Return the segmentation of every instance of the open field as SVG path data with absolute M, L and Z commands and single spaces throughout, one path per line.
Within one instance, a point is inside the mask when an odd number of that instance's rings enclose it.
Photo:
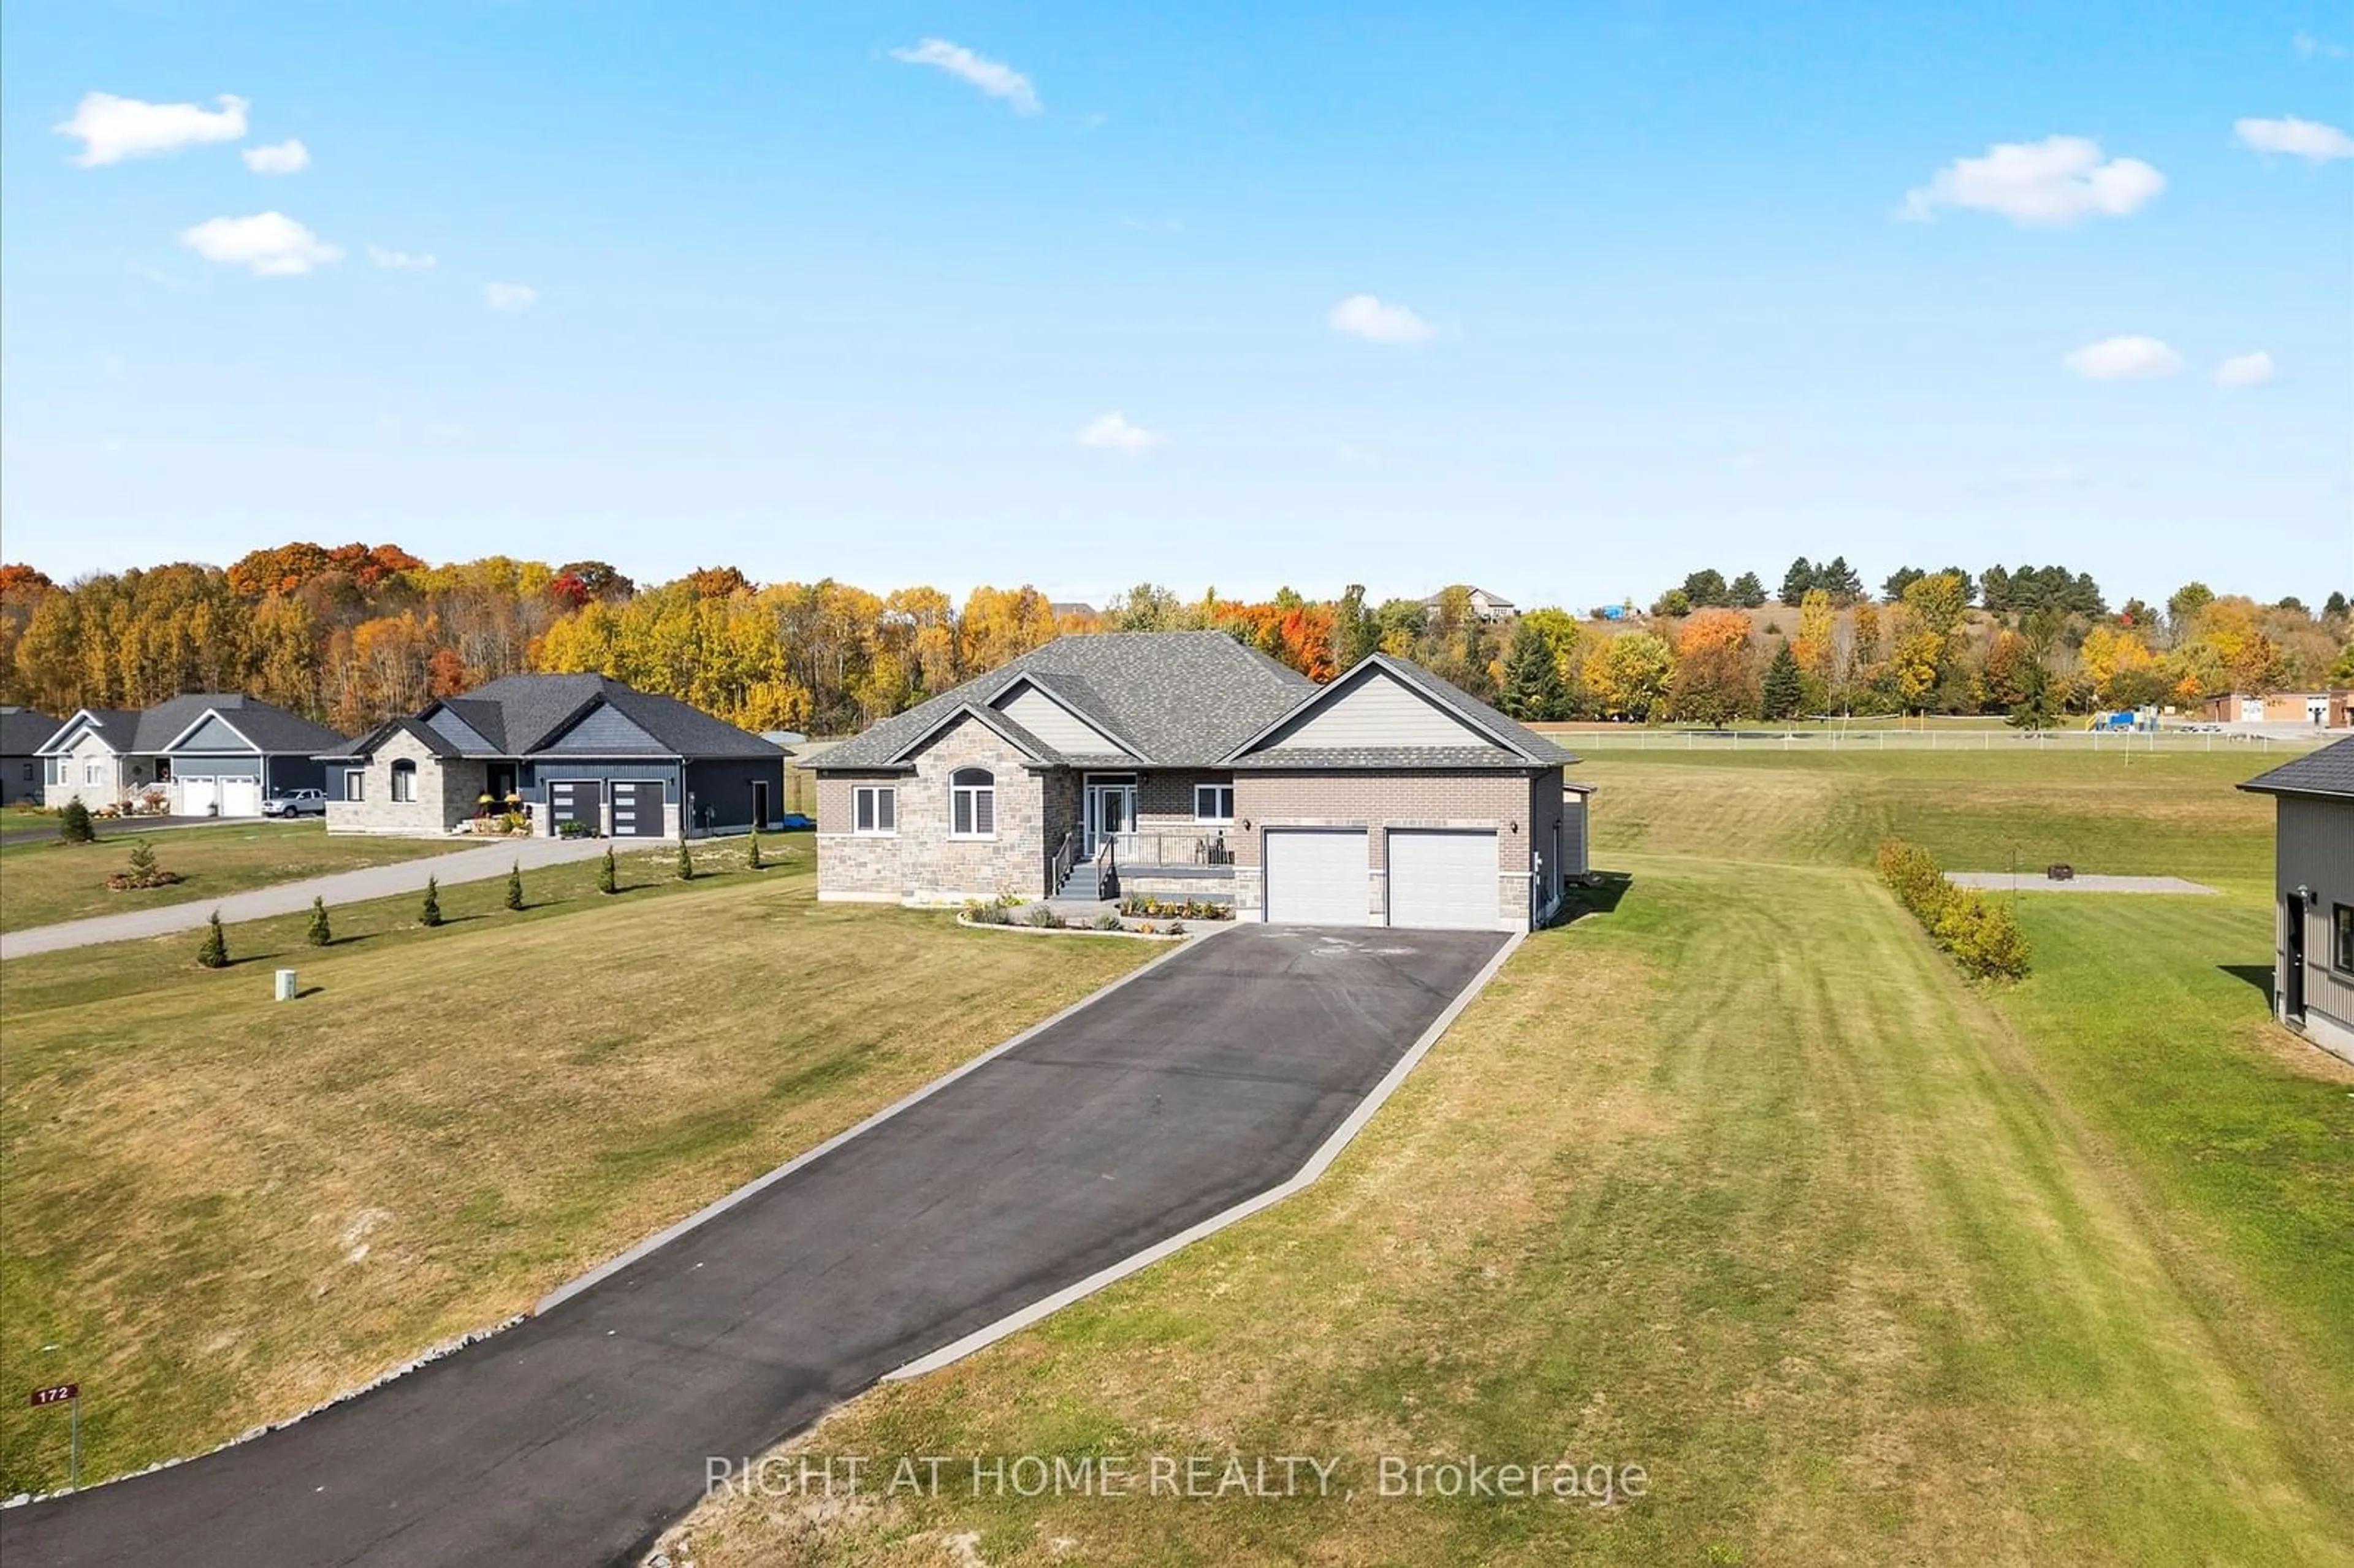
M 1022 939 L 956 929 L 949 915 L 814 904 L 810 840 L 767 840 L 774 869 L 750 873 L 740 841 L 696 846 L 704 878 L 678 884 L 671 851 L 623 857 L 622 895 L 598 895 L 592 862 L 527 874 L 530 910 L 505 912 L 498 881 L 444 890 L 445 927 L 421 929 L 413 897 L 335 909 L 336 945 L 307 948 L 302 916 L 230 927 L 235 968 L 196 969 L 188 936 L 14 959 L 2 968 L 1 1214 L 9 1266 L 0 1276 L 0 1381 L 16 1389 L 72 1375 L 83 1384 L 86 1478 L 207 1447 L 364 1381 L 428 1347 L 526 1308 L 543 1292 L 1155 955 L 1149 943 Z M 62 1480 L 66 1426 L 13 1399 L 0 1414 L 0 1495 Z M 306 996 L 290 1006 L 270 1002 L 270 968 L 299 964 Z
M 446 853 L 469 844 L 446 841 L 328 836 L 323 823 L 255 821 L 138 834 L 101 826 L 98 842 L 73 846 L 54 841 L 0 845 L 0 928 L 12 931 L 131 909 L 209 899 L 272 884 Z M 133 842 L 147 842 L 161 867 L 182 874 L 183 883 L 153 889 L 114 892 L 104 885 L 107 875 L 124 869 Z
M 942 1373 L 875 1391 L 787 1448 L 799 1455 L 1337 1454 L 1354 1499 L 1198 1501 L 970 1496 L 960 1457 L 942 1497 L 825 1503 L 779 1496 L 706 1505 L 685 1531 L 697 1564 L 1141 1563 L 2354 1563 L 2354 1072 L 2272 1026 L 2251 969 L 2269 961 L 2269 804 L 2229 789 L 2251 769 L 2216 758 L 1889 757 L 1596 765 L 1597 864 L 1632 878 L 1598 913 L 1530 940 L 1320 1186 Z M 1862 863 L 1887 832 L 1915 837 L 1954 866 L 1992 865 L 2011 842 L 2095 870 L 2182 873 L 2226 888 L 2222 898 L 2024 900 L 2039 972 L 2009 991 L 1971 988 L 1929 947 Z M 1374 1496 L 1377 1455 L 1431 1461 L 1476 1452 L 1485 1459 L 1638 1463 L 1649 1492 L 1612 1505 Z

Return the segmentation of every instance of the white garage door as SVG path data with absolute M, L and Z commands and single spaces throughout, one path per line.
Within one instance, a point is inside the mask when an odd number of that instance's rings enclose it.
M 176 809 L 179 815 L 204 816 L 218 801 L 216 780 L 207 778 L 180 779 L 177 782 L 178 803 Z
M 1360 926 L 1369 924 L 1368 838 L 1364 831 L 1269 830 L 1265 834 L 1265 890 L 1267 919 L 1271 923 Z
M 1495 832 L 1394 830 L 1387 835 L 1389 922 L 1394 927 L 1426 928 L 1495 929 L 1499 923 L 1498 845 Z
M 220 814 L 225 817 L 257 817 L 260 815 L 261 793 L 260 780 L 251 779 L 224 779 L 219 781 L 220 801 Z

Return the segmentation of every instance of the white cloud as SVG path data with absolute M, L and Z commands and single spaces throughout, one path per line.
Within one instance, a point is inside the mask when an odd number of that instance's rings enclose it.
M 1334 306 L 1327 316 L 1331 330 L 1372 342 L 1391 344 L 1419 344 L 1435 337 L 1437 330 L 1404 306 L 1385 303 L 1372 294 L 1353 294 Z
M 2088 138 L 2055 135 L 2038 143 L 1993 143 L 1983 157 L 1961 157 L 1936 173 L 1929 185 L 1908 192 L 1903 217 L 1927 221 L 1940 207 L 1995 212 L 2021 226 L 2062 226 L 2092 217 L 2121 217 L 2132 213 L 2162 192 L 2167 183 L 2162 174 L 2147 163 L 2130 158 L 2104 159 L 2097 143 Z
M 1079 444 L 1092 448 L 1114 451 L 1129 456 L 1139 455 L 1163 443 L 1163 437 L 1129 422 L 1119 410 L 1098 416 L 1081 429 L 1076 438 Z
M 384 248 L 371 243 L 367 248 L 367 254 L 371 262 L 378 268 L 397 270 L 427 270 L 436 266 L 436 259 L 431 253 L 414 253 Z
M 2182 369 L 2182 356 L 2163 341 L 2142 335 L 2124 335 L 2108 338 L 2074 350 L 2063 356 L 2063 363 L 2083 376 L 2095 380 L 2148 379 L 2171 376 Z
M 2277 366 L 2268 352 L 2261 350 L 2226 359 L 2215 370 L 2213 379 L 2219 387 L 2233 389 L 2253 387 L 2269 382 L 2275 377 Z
M 306 226 L 277 211 L 239 218 L 217 217 L 184 230 L 180 240 L 206 260 L 226 265 L 243 265 L 259 276 L 297 275 L 342 259 L 342 249 L 321 240 Z
M 519 283 L 494 281 L 486 285 L 483 291 L 485 301 L 492 309 L 506 313 L 515 313 L 529 309 L 537 302 L 538 291 L 535 287 Z
M 292 174 L 306 168 L 311 161 L 306 146 L 298 139 L 290 139 L 282 143 L 243 149 L 240 154 L 249 169 L 258 174 L 273 175 Z
M 2241 145 L 2259 152 L 2294 155 L 2317 163 L 2354 157 L 2354 138 L 2338 127 L 2289 116 L 2275 120 L 2244 118 L 2235 122 L 2235 137 Z
M 892 48 L 891 56 L 901 62 L 933 67 L 967 81 L 988 95 L 1007 101 L 1019 114 L 1036 115 L 1044 109 L 1029 78 L 1001 61 L 993 60 L 955 43 L 938 38 L 925 38 L 915 48 Z
M 247 100 L 226 94 L 217 99 L 220 109 L 210 111 L 194 103 L 156 104 L 93 90 L 83 97 L 71 118 L 52 127 L 55 133 L 82 141 L 84 150 L 72 161 L 84 167 L 111 164 L 133 157 L 171 153 L 189 144 L 241 140 L 247 132 Z
M 2311 59 L 2317 56 L 2330 58 L 2346 58 L 2350 53 L 2347 47 L 2324 40 L 2308 32 L 2301 30 L 2294 35 L 2292 41 L 2293 47 L 2300 58 Z

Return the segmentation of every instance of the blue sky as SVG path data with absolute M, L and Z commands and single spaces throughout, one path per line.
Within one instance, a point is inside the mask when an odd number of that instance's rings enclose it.
M 1378 598 L 1471 579 L 1527 603 L 1643 599 L 1702 565 L 1777 577 L 1793 556 L 1844 553 L 1874 579 L 1896 566 L 2060 560 L 2151 599 L 2192 576 L 2268 598 L 2354 585 L 2354 18 L 2327 5 L 1313 6 L 1196 4 L 1153 17 L 1100 7 L 9 3 L 0 32 L 0 549 L 56 573 L 237 554 L 291 538 L 393 540 L 432 558 L 601 556 L 648 580 L 724 560 L 761 579 L 1013 584 L 1098 599 L 1142 577 L 1243 596 L 1365 582 Z

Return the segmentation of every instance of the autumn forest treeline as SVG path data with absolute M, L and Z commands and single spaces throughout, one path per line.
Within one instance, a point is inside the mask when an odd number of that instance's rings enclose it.
M 57 583 L 29 566 L 0 566 L 0 697 L 60 715 L 83 707 L 143 707 L 188 690 L 245 691 L 349 733 L 517 671 L 599 672 L 685 700 L 748 728 L 847 734 L 1066 632 L 1192 629 L 1225 631 L 1321 682 L 1378 649 L 1416 661 L 1521 717 L 1712 722 L 1816 713 L 1999 713 L 2032 724 L 2098 705 L 2194 702 L 2207 694 L 2354 681 L 2354 626 L 2338 592 L 2317 613 L 2293 599 L 2267 605 L 2189 583 L 2163 606 L 2108 607 L 2090 576 L 2059 567 L 1898 569 L 1873 596 L 1842 560 L 1795 562 L 1770 602 L 1756 573 L 1694 572 L 1649 608 L 1535 609 L 1499 623 L 1474 615 L 1467 589 L 1372 604 L 1359 586 L 1319 601 L 1288 591 L 1257 603 L 1140 585 L 1098 609 L 1053 604 L 1034 588 L 976 588 L 960 603 L 927 586 L 877 594 L 834 581 L 759 584 L 725 566 L 642 588 L 603 561 L 551 564 L 497 556 L 435 567 L 394 546 L 292 544 L 253 552 L 226 568 L 182 563 Z

